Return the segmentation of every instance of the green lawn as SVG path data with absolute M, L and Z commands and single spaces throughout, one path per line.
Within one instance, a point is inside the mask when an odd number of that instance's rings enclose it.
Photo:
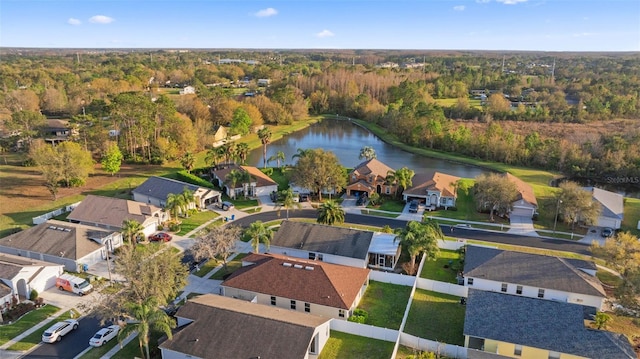
M 439 106 L 444 107 L 448 107 L 455 106 L 459 103 L 457 98 L 445 98 L 443 99 L 434 99 L 434 100 Z M 481 104 L 481 100 L 477 99 L 468 99 L 469 107 L 474 108 L 480 109 L 482 108 Z
M 119 345 L 117 338 L 115 338 L 106 344 L 105 344 L 100 347 L 93 347 L 87 352 L 83 355 L 80 357 L 83 359 L 99 359 L 110 350 L 114 347 L 118 345 Z
M 634 198 L 624 198 L 624 216 L 621 228 L 624 231 L 629 231 L 639 237 L 640 237 L 640 230 L 637 229 L 638 225 L 638 221 L 640 221 L 640 199 Z
M 367 208 L 380 210 L 384 211 L 397 212 L 401 213 L 403 210 L 405 206 L 405 202 L 398 200 L 389 198 L 385 198 L 382 204 L 377 206 L 375 206 L 367 205 Z
M 465 313 L 465 307 L 459 303 L 460 299 L 459 297 L 418 289 L 416 290 L 405 328 L 405 332 L 419 337 L 445 343 L 464 346 L 463 328 Z
M 6 349 L 13 351 L 24 351 L 30 349 L 41 342 L 43 332 L 56 322 L 71 318 L 70 311 L 65 311 L 49 323 L 31 333 L 18 342 L 15 343 Z M 78 318 L 80 316 L 78 311 L 72 308 L 74 318 Z
M 411 287 L 378 282 L 376 281 L 370 281 L 367 290 L 358 307 L 368 312 L 368 318 L 365 324 L 386 328 L 395 329 L 399 329 L 410 295 Z
M 184 235 L 195 229 L 206 222 L 220 216 L 216 212 L 207 210 L 205 211 L 200 211 L 194 214 L 187 218 L 181 218 L 182 223 L 180 226 L 181 230 L 176 235 Z
M 249 254 L 245 253 L 239 253 L 235 258 L 227 263 L 227 269 L 222 268 L 212 275 L 209 279 L 218 280 L 222 280 L 225 275 L 232 273 L 238 269 L 242 267 L 242 259 Z
M 332 330 L 330 338 L 327 342 L 318 358 L 321 359 L 340 359 L 344 358 L 355 359 L 386 359 L 390 358 L 393 351 L 394 343 L 345 333 Z
M 2 345 L 28 329 L 34 326 L 60 310 L 60 308 L 50 305 L 45 305 L 45 306 L 30 312 L 23 316 L 15 322 L 11 324 L 1 326 L 0 335 L 0 345 Z
M 221 262 L 214 258 L 210 258 L 204 265 L 201 265 L 199 270 L 193 273 L 195 275 L 199 277 L 203 277 L 212 270 L 218 266 Z
M 365 209 L 361 209 L 361 214 L 372 216 L 382 217 L 389 218 L 396 218 L 401 214 L 399 213 L 392 213 L 380 212 L 373 210 Z
M 460 255 L 457 251 L 452 250 L 440 249 L 438 257 L 435 261 L 426 261 L 420 274 L 420 277 L 434 280 L 444 282 L 457 284 L 456 276 L 458 271 L 461 270 Z

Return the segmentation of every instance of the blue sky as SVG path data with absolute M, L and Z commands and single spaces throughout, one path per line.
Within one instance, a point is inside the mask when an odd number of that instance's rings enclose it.
M 290 48 L 337 49 L 421 49 L 576 51 L 640 51 L 640 0 L 295 0 L 279 1 L 257 0 L 33 0 L 3 0 L 0 4 L 0 47 L 106 48 L 261 48 L 286 49 Z

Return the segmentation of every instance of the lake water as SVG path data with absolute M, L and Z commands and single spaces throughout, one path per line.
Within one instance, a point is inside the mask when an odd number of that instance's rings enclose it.
M 370 146 L 376 150 L 377 159 L 394 169 L 399 169 L 405 166 L 417 173 L 423 173 L 433 170 L 465 178 L 473 178 L 482 173 L 488 173 L 488 170 L 473 166 L 420 156 L 401 150 L 384 142 L 367 130 L 348 121 L 340 120 L 324 120 L 267 145 L 267 159 L 281 150 L 286 155 L 285 164 L 294 164 L 296 160 L 291 158 L 299 149 L 318 148 L 335 153 L 342 165 L 348 168 L 352 168 L 364 161 L 358 158 L 361 147 Z M 261 168 L 263 164 L 262 148 L 251 151 L 247 161 L 249 165 Z M 272 162 L 267 165 L 275 167 L 276 163 Z

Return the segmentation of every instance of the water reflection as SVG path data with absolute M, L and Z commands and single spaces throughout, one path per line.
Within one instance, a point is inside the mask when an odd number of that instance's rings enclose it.
M 435 170 L 461 177 L 472 178 L 489 171 L 478 167 L 450 162 L 442 160 L 419 156 L 399 149 L 384 142 L 368 131 L 348 121 L 334 120 L 324 120 L 305 129 L 292 134 L 272 143 L 267 146 L 267 159 L 280 151 L 284 152 L 286 158 L 284 164 L 294 164 L 296 160 L 291 157 L 296 154 L 298 149 L 319 148 L 334 152 L 344 167 L 352 168 L 363 161 L 358 158 L 361 147 L 368 146 L 374 147 L 378 159 L 392 168 L 397 169 L 405 166 L 413 170 L 417 173 L 422 173 Z M 247 161 L 250 165 L 261 167 L 263 163 L 262 154 L 262 148 L 252 150 Z M 276 166 L 276 162 L 271 162 L 268 166 Z

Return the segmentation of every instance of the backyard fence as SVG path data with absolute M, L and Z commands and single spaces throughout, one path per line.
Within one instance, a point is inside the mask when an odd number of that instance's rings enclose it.
M 33 224 L 36 225 L 43 223 L 52 218 L 60 215 L 67 212 L 70 212 L 78 206 L 81 202 L 76 202 L 76 203 L 68 205 L 67 206 L 44 214 L 40 216 L 34 217 L 32 219 Z
M 332 330 L 338 331 L 354 335 L 376 339 L 391 342 L 396 342 L 399 335 L 399 331 L 365 324 L 333 319 L 330 324 L 331 331 Z
M 413 286 L 416 279 L 415 276 L 404 275 L 393 273 L 378 271 L 371 271 L 369 276 L 371 280 L 380 282 L 400 285 L 407 286 Z
M 451 283 L 442 282 L 429 279 L 421 278 L 417 278 L 417 287 L 421 289 L 441 293 L 462 297 L 467 297 L 468 287 Z
M 451 358 L 466 359 L 467 357 L 467 348 L 455 345 L 438 342 L 418 337 L 406 333 L 400 332 L 400 344 L 416 349 L 427 352 L 431 352 Z

